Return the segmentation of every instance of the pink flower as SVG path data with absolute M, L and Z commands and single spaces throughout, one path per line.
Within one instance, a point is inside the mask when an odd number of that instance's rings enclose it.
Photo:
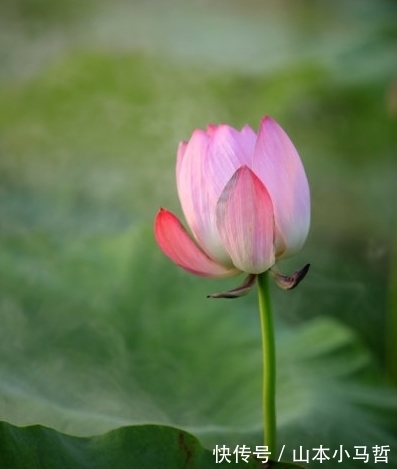
M 262 119 L 257 135 L 248 125 L 239 131 L 227 125 L 209 126 L 206 131 L 196 129 L 188 142 L 181 142 L 178 149 L 176 168 L 177 190 L 185 217 L 194 239 L 188 233 L 175 215 L 161 208 L 155 219 L 155 237 L 162 250 L 175 263 L 193 274 L 209 277 L 229 277 L 244 272 L 255 275 L 264 272 L 273 267 L 277 259 L 291 256 L 301 248 L 307 236 L 310 222 L 310 196 L 307 178 L 300 158 L 293 144 L 282 128 L 270 116 Z

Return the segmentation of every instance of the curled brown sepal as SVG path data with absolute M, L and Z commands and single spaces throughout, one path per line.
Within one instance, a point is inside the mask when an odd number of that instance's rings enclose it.
M 290 290 L 294 288 L 301 282 L 308 272 L 311 264 L 306 264 L 303 268 L 299 270 L 294 272 L 293 274 L 289 276 L 281 274 L 275 266 L 274 266 L 269 270 L 275 280 L 276 284 L 281 288 L 285 290 Z
M 255 274 L 249 274 L 241 285 L 231 290 L 207 295 L 207 298 L 227 298 L 231 299 L 240 297 L 248 294 L 251 290 L 255 282 L 257 275 Z

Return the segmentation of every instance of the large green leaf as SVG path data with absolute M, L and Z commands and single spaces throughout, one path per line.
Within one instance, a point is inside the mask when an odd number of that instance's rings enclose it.
M 87 438 L 80 438 L 68 436 L 38 425 L 24 428 L 19 428 L 0 421 L 0 465 L 5 468 L 20 469 L 56 469 L 60 468 L 87 469 L 107 469 L 111 467 L 119 469 L 152 469 L 158 467 L 164 469 L 205 469 L 231 467 L 258 468 L 291 469 L 301 467 L 294 464 L 270 461 L 265 465 L 249 452 L 244 453 L 244 459 L 231 447 L 230 454 L 226 458 L 204 449 L 195 437 L 183 431 L 170 427 L 151 425 L 121 428 L 103 435 Z

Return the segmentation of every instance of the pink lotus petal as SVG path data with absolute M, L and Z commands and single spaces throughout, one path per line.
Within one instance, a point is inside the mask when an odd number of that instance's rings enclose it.
M 181 163 L 187 147 L 187 142 L 183 141 L 181 141 L 178 146 L 177 154 L 176 169 L 176 174 L 178 174 Z
M 186 220 L 200 246 L 212 258 L 225 265 L 231 265 L 230 259 L 219 236 L 216 224 L 216 205 L 224 188 L 236 170 L 243 165 L 251 165 L 253 151 L 255 146 L 255 133 L 247 126 L 240 132 L 227 125 L 210 126 L 209 134 L 202 131 L 195 131 L 188 143 L 177 169 L 177 185 L 179 197 Z
M 216 130 L 218 126 L 219 125 L 212 124 L 208 124 L 206 129 L 207 133 L 209 136 L 213 134 Z
M 267 270 L 275 263 L 275 256 L 273 244 L 274 238 L 274 227 L 273 206 L 269 195 L 264 185 L 259 179 L 246 165 L 237 170 L 224 189 L 217 205 L 217 225 L 220 235 L 235 266 L 242 271 L 256 274 Z
M 309 188 L 305 172 L 299 156 L 289 137 L 277 123 L 269 117 L 265 117 L 261 123 L 255 148 L 253 164 L 252 168 L 256 175 L 261 179 L 269 194 L 273 203 L 276 228 L 276 237 L 275 241 L 277 257 L 286 257 L 293 254 L 301 248 L 307 236 L 310 222 L 310 197 Z
M 246 154 L 247 162 L 248 162 L 247 166 L 252 169 L 253 155 L 257 136 L 256 134 L 250 126 L 246 125 L 245 125 L 240 132 L 240 137 L 241 145 L 245 146 L 247 155 Z
M 186 270 L 196 275 L 208 277 L 228 277 L 236 275 L 240 272 L 233 268 L 230 269 L 219 264 L 211 259 L 196 245 L 175 215 L 165 209 L 160 209 L 155 220 L 155 238 L 160 247 L 167 256 L 175 263 Z

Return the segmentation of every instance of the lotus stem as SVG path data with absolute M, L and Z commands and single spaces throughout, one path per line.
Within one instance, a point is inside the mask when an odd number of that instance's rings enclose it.
M 268 276 L 268 271 L 258 275 L 258 295 L 262 341 L 263 369 L 263 388 L 262 388 L 264 432 L 264 445 L 268 447 L 273 459 L 276 453 L 276 448 L 277 440 L 276 435 L 277 431 L 276 424 L 276 404 L 275 400 L 276 394 L 276 356 L 273 318 L 269 293 Z

